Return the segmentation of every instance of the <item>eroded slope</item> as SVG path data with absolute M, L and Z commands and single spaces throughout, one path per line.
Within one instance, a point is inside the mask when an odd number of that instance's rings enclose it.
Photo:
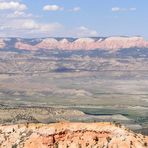
M 3 124 L 0 128 L 0 138 L 1 148 L 21 147 L 30 148 L 58 148 L 56 147 L 63 148 L 68 148 L 66 147 L 75 148 L 100 148 L 104 147 L 113 148 L 117 147 L 122 148 L 145 148 L 147 147 L 148 137 L 143 136 L 139 134 L 136 134 L 126 129 L 120 125 L 117 125 L 109 123 L 57 123 L 55 124 L 44 125 L 42 124 L 33 124 L 17 125 L 3 126 Z

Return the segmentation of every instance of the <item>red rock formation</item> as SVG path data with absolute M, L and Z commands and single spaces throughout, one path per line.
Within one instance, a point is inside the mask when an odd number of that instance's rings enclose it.
M 3 148 L 21 147 L 28 148 L 67 148 L 67 147 L 72 148 L 100 148 L 104 147 L 113 148 L 119 147 L 117 148 L 146 148 L 147 146 L 148 141 L 148 137 L 138 134 L 136 134 L 130 131 L 119 125 L 115 125 L 110 123 L 58 123 L 56 124 L 51 124 L 47 125 L 37 124 L 15 125 L 4 126 L 0 126 L 0 147 Z
M 17 42 L 15 46 L 16 48 L 21 49 L 31 50 L 46 49 L 54 49 L 71 50 L 81 50 L 81 49 L 85 50 L 102 49 L 108 50 L 115 51 L 119 49 L 126 48 L 138 47 L 139 48 L 148 48 L 148 41 L 146 41 L 141 37 L 108 37 L 110 38 L 96 40 L 92 38 L 81 38 L 74 40 L 76 41 L 71 42 L 66 39 L 63 39 L 59 41 L 53 38 L 50 38 L 44 39 L 39 43 L 35 45 L 30 45 L 26 43 L 21 42 Z

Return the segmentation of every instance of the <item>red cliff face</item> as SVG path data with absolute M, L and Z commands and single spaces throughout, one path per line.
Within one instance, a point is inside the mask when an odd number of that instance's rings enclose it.
M 63 39 L 59 41 L 53 38 L 50 38 L 44 39 L 39 43 L 35 45 L 29 45 L 31 44 L 20 42 L 22 41 L 16 42 L 15 47 L 19 49 L 33 50 L 44 49 L 53 49 L 70 50 L 82 50 L 80 49 L 86 50 L 101 49 L 115 51 L 119 49 L 126 48 L 138 47 L 139 48 L 148 48 L 148 41 L 146 41 L 141 37 L 111 37 L 104 39 L 100 39 L 96 40 L 92 38 L 81 38 L 74 40 L 76 41 L 71 42 L 66 39 Z
M 18 147 L 27 148 L 68 148 L 66 147 L 73 148 L 100 148 L 104 147 L 113 148 L 119 147 L 117 148 L 146 148 L 148 147 L 147 142 L 148 144 L 148 137 L 138 134 L 136 134 L 126 129 L 120 125 L 116 125 L 109 123 L 58 123 L 54 124 L 45 125 L 41 124 L 34 124 L 18 125 L 0 126 L 0 147 L 3 148 L 14 148 Z

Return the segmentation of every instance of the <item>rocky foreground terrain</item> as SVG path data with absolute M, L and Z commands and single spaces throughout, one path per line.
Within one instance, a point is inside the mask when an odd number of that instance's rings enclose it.
M 6 125 L 1 125 L 0 128 L 0 147 L 3 148 L 59 148 L 87 148 L 140 148 L 144 148 L 148 147 L 148 137 L 138 134 L 136 134 L 123 127 L 119 124 L 105 123 L 67 123 L 62 122 L 64 123 L 47 124 L 49 125 L 41 124 L 26 124 L 10 125 L 4 126 Z

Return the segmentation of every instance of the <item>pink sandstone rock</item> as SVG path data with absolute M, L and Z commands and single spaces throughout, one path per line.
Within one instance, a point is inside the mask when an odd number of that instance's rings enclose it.
M 21 147 L 22 148 L 68 148 L 66 147 L 73 148 L 100 148 L 104 147 L 113 148 L 119 147 L 117 148 L 147 148 L 148 146 L 148 137 L 144 136 L 140 134 L 136 134 L 120 125 L 116 125 L 111 123 L 54 123 L 56 124 L 51 124 L 47 125 L 41 124 L 11 125 L 5 126 L 1 125 L 0 128 L 0 147 L 3 148 Z
M 53 49 L 70 50 L 81 50 L 81 49 L 85 50 L 102 49 L 106 50 L 115 51 L 119 49 L 126 48 L 138 47 L 139 48 L 148 48 L 148 41 L 146 41 L 141 37 L 108 37 L 110 38 L 96 40 L 92 38 L 81 38 L 74 40 L 76 41 L 71 42 L 66 39 L 63 39 L 59 41 L 53 38 L 50 38 L 44 39 L 39 43 L 35 45 L 30 45 L 26 43 L 24 43 L 20 41 L 16 43 L 15 47 L 19 49 L 33 50 L 46 49 L 50 50 Z

